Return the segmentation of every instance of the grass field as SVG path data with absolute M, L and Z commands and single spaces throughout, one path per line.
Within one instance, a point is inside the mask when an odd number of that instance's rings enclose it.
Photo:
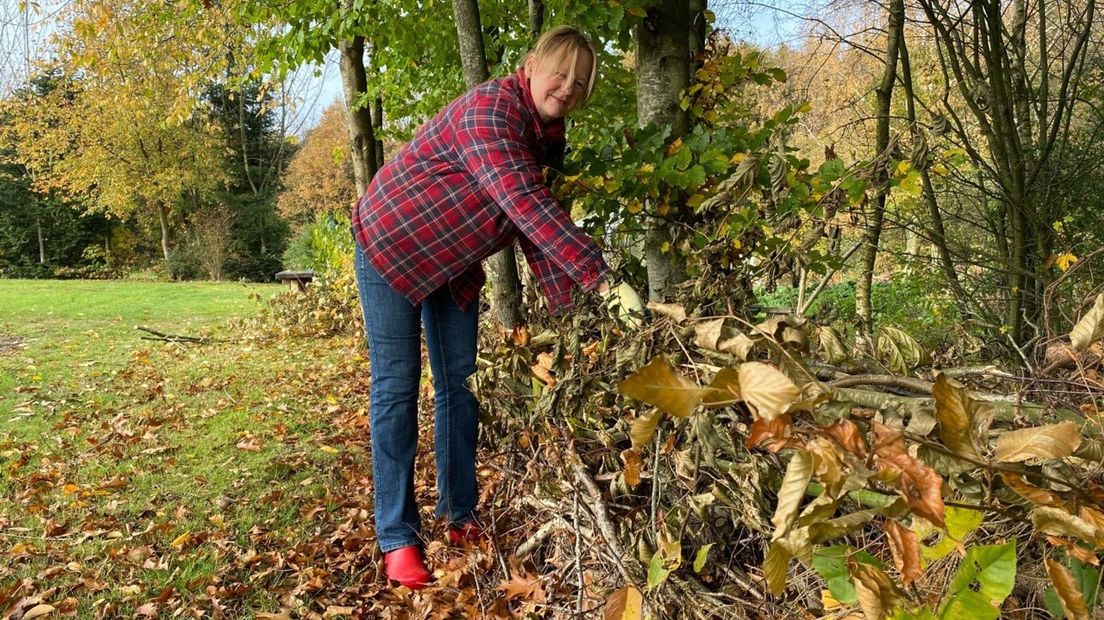
M 0 515 L 0 615 L 21 596 L 49 594 L 42 602 L 77 617 L 155 617 L 171 610 L 191 616 L 249 617 L 259 611 L 295 608 L 286 597 L 305 577 L 286 566 L 285 556 L 300 545 L 300 557 L 313 544 L 324 555 L 328 540 L 318 532 L 336 529 L 341 487 L 366 468 L 367 458 L 352 421 L 365 419 L 367 363 L 358 338 L 320 340 L 263 338 L 244 321 L 258 314 L 264 300 L 280 289 L 264 285 L 0 280 Z M 201 345 L 142 340 L 137 325 L 168 333 L 211 337 L 219 341 Z

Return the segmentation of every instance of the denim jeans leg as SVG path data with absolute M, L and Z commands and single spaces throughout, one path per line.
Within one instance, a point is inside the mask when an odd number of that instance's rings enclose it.
M 425 326 L 428 354 L 434 379 L 435 395 L 435 449 L 439 500 L 435 515 L 452 523 L 462 523 L 472 519 L 478 496 L 475 462 L 478 424 L 478 403 L 469 388 L 468 380 L 475 371 L 476 341 L 478 322 L 478 299 L 464 311 L 456 305 L 448 286 L 435 291 L 422 305 L 423 322 Z
M 374 501 L 377 538 L 383 552 L 420 543 L 420 522 L 414 494 L 414 468 L 418 434 L 417 417 L 418 388 L 421 371 L 421 335 L 419 309 L 393 290 L 379 275 L 358 247 L 356 251 L 355 266 L 370 358 L 370 414 L 371 454 L 375 495 Z

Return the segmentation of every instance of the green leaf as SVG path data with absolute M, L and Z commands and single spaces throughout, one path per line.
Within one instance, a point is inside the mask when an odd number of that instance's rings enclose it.
M 997 620 L 1000 616 L 1000 610 L 988 601 L 982 594 L 967 589 L 956 593 L 948 598 L 939 616 L 940 620 L 961 620 L 965 619 L 976 620 Z
M 714 544 L 715 543 L 709 543 L 699 548 L 695 556 L 692 567 L 695 573 L 700 573 L 706 562 L 710 551 Z
M 682 418 L 689 416 L 700 401 L 706 391 L 692 381 L 676 372 L 664 356 L 658 356 L 630 377 L 618 383 L 618 391 L 624 395 L 655 406 L 677 417 Z
M 982 597 L 980 601 L 994 605 L 998 610 L 1000 605 L 1011 592 L 1014 586 L 1016 571 L 1016 542 L 1013 540 L 1001 545 L 991 545 L 973 546 L 969 548 L 948 590 L 948 594 L 952 601 L 959 600 L 961 605 L 968 605 L 973 608 L 977 602 L 969 594 L 976 594 Z M 956 615 L 948 616 L 943 613 L 943 617 L 961 618 L 975 616 L 967 615 Z
M 647 577 L 647 587 L 650 591 L 661 584 L 667 579 L 671 572 L 663 567 L 663 559 L 659 551 L 653 554 L 650 562 Z
M 857 550 L 849 546 L 832 546 L 821 548 L 814 552 L 812 563 L 814 569 L 826 583 L 833 598 L 845 604 L 853 604 L 858 601 L 857 594 L 851 581 L 847 566 L 848 560 L 866 563 L 877 566 L 883 565 L 877 559 L 865 551 Z
M 947 532 L 936 545 L 930 547 L 921 544 L 921 554 L 927 561 L 936 561 L 943 558 L 961 545 L 967 536 L 980 526 L 984 518 L 984 512 L 970 509 L 948 506 L 945 510 L 945 524 L 947 528 Z

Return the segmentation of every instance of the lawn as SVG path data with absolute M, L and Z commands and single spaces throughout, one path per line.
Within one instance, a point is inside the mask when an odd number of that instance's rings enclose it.
M 346 435 L 340 420 L 364 420 L 366 360 L 356 337 L 322 341 L 267 338 L 246 323 L 279 288 L 238 284 L 0 280 L 0 484 L 0 617 L 23 597 L 38 596 L 58 611 L 79 617 L 156 616 L 168 611 L 236 617 L 296 607 L 286 596 L 302 579 L 283 559 L 295 546 L 315 544 L 329 517 L 338 518 L 340 475 L 365 470 L 367 460 L 356 434 Z M 146 339 L 134 326 L 213 339 L 209 344 L 178 344 Z

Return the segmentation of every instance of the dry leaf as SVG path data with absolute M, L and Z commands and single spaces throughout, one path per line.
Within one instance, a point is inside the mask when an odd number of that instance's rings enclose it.
M 706 407 L 721 407 L 733 404 L 741 400 L 738 370 L 730 367 L 720 369 L 706 388 L 701 403 Z
M 786 446 L 792 434 L 792 419 L 787 413 L 773 419 L 759 418 L 755 419 L 750 428 L 746 444 L 748 448 L 763 447 L 770 452 L 777 452 Z
M 886 524 L 886 531 L 894 563 L 902 578 L 902 583 L 907 589 L 921 574 L 919 543 L 916 533 L 902 525 L 896 519 L 887 519 Z
M 887 617 L 888 613 L 900 604 L 902 599 L 901 593 L 884 571 L 872 565 L 860 562 L 848 561 L 848 568 L 862 608 L 867 620 L 880 620 Z
M 679 374 L 675 370 L 663 356 L 659 356 L 628 378 L 618 383 L 618 391 L 624 395 L 655 406 L 677 417 L 683 418 L 689 416 L 707 391 L 697 386 L 694 382 Z
M 877 422 L 870 422 L 875 436 L 875 453 L 879 470 L 884 471 L 888 470 L 896 475 L 894 484 L 906 500 L 913 513 L 926 519 L 941 528 L 945 528 L 945 507 L 942 498 L 942 478 L 934 469 L 909 455 L 901 433 Z
M 800 389 L 780 371 L 773 367 L 761 362 L 747 362 L 740 365 L 738 371 L 740 390 L 745 401 L 753 407 L 758 416 L 770 420 L 786 412 L 800 395 Z
M 1068 618 L 1072 620 L 1090 620 L 1089 611 L 1085 603 L 1083 594 L 1071 572 L 1065 566 L 1050 558 L 1046 558 L 1045 563 L 1048 574 L 1058 595 L 1063 610 Z
M 681 323 L 685 321 L 687 317 L 685 309 L 681 304 L 652 302 L 649 302 L 646 307 L 653 312 L 660 315 L 667 316 L 677 323 Z
M 604 615 L 604 620 L 639 620 L 642 616 L 643 599 L 639 590 L 632 586 L 626 586 L 614 592 L 607 600 Z
M 1029 483 L 1020 475 L 1006 472 L 1002 472 L 1000 476 L 1004 483 L 1010 487 L 1014 492 L 1028 500 L 1037 506 L 1061 506 L 1065 503 L 1062 498 L 1049 490 L 1037 487 Z
M 659 409 L 654 409 L 650 414 L 641 416 L 634 420 L 630 432 L 633 447 L 638 448 L 651 443 L 658 425 L 664 417 L 664 412 Z
M 1095 298 L 1093 306 L 1077 323 L 1073 328 L 1070 335 L 1072 347 L 1075 351 L 1081 351 L 1104 336 L 1104 292 Z
M 1063 458 L 1073 453 L 1081 443 L 1080 428 L 1075 422 L 1064 422 L 1057 424 L 1023 429 L 1006 433 L 998 437 L 995 452 L 995 459 L 1000 462 L 1021 462 L 1032 458 L 1055 459 Z
M 45 616 L 56 611 L 56 608 L 48 604 L 38 604 L 26 612 L 22 617 L 23 620 L 28 620 Z
M 518 569 L 511 571 L 512 580 L 502 582 L 496 589 L 503 591 L 506 599 L 519 598 L 539 603 L 546 603 L 546 596 L 537 576 Z
M 626 484 L 631 488 L 635 488 L 641 482 L 641 473 L 643 465 L 643 461 L 640 452 L 634 449 L 627 449 L 620 452 L 620 457 L 625 466 L 623 473 Z
M 944 443 L 957 454 L 976 460 L 982 459 L 978 447 L 985 444 L 974 432 L 979 424 L 988 429 L 988 420 L 993 416 L 989 404 L 972 397 L 964 387 L 940 373 L 933 386 L 933 394 L 936 404 L 936 415 L 939 425 L 939 434 Z
M 839 444 L 841 448 L 853 455 L 861 459 L 865 459 L 867 455 L 868 451 L 867 445 L 860 428 L 853 421 L 846 419 L 841 419 L 831 425 L 826 427 L 822 427 L 822 430 Z

